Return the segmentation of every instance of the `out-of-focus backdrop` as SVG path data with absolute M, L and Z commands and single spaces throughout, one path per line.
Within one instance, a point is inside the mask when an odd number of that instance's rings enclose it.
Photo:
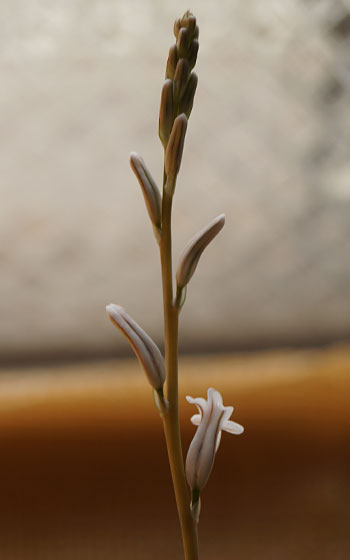
M 182 318 L 181 343 L 185 350 L 232 348 L 301 343 L 316 343 L 348 337 L 350 332 L 350 156 L 350 88 L 349 81 L 350 7 L 347 1 L 235 1 L 221 2 L 193 1 L 191 8 L 197 15 L 200 23 L 199 84 L 187 136 L 185 154 L 174 203 L 175 261 L 190 236 L 223 210 L 227 218 L 225 229 L 204 255 L 190 287 Z M 2 3 L 0 68 L 2 80 L 0 99 L 1 153 L 0 257 L 1 261 L 0 354 L 4 361 L 58 357 L 102 355 L 128 351 L 125 343 L 110 327 L 105 317 L 104 304 L 114 302 L 121 304 L 160 342 L 162 322 L 158 254 L 139 187 L 127 161 L 131 150 L 141 153 L 159 183 L 162 175 L 162 150 L 157 135 L 158 108 L 168 49 L 173 41 L 174 4 L 170 2 L 116 0 L 28 2 L 18 0 Z M 180 13 L 189 6 L 182 1 L 175 8 Z
M 184 456 L 194 432 L 185 395 L 204 396 L 211 385 L 222 392 L 225 405 L 235 405 L 234 419 L 246 428 L 239 438 L 224 434 L 211 479 L 203 492 L 200 528 L 201 560 L 349 560 L 350 450 L 350 0 L 241 0 L 176 2 L 148 0 L 8 0 L 1 3 L 0 34 L 0 195 L 0 496 L 0 560 L 112 560 L 184 559 L 161 424 L 147 382 L 128 346 L 106 318 L 105 305 L 111 302 L 122 304 L 162 347 L 161 285 L 158 252 L 139 186 L 128 165 L 129 151 L 139 151 L 159 183 L 162 175 L 162 150 L 157 134 L 159 101 L 174 19 L 191 7 L 200 26 L 199 81 L 174 202 L 174 263 L 189 238 L 221 212 L 226 212 L 226 227 L 203 254 L 181 313 L 180 344 L 184 355 L 180 360 L 180 409 Z

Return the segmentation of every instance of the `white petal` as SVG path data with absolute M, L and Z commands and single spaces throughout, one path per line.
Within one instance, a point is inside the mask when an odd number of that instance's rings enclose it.
M 222 432 L 221 433 L 221 429 L 218 434 L 216 442 L 215 453 L 216 453 L 218 449 L 220 444 Z
M 190 420 L 191 420 L 192 424 L 199 426 L 201 422 L 201 418 L 202 418 L 201 414 L 196 414 L 192 416 Z
M 223 400 L 221 395 L 219 391 L 218 391 L 213 388 L 209 388 L 207 393 L 208 397 L 208 402 L 209 402 L 214 406 L 220 408 L 223 406 Z
M 243 433 L 244 431 L 244 427 L 239 424 L 235 422 L 228 420 L 223 424 L 222 429 L 223 430 L 227 431 L 229 433 L 238 435 Z
M 199 397 L 198 398 L 194 398 L 190 396 L 186 396 L 186 400 L 191 404 L 195 404 L 196 405 L 201 416 L 205 414 L 208 409 L 208 405 L 207 401 L 203 398 Z

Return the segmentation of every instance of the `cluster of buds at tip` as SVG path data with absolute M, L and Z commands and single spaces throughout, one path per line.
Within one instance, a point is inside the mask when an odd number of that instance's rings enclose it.
M 198 521 L 200 509 L 200 492 L 206 484 L 210 475 L 213 465 L 216 453 L 220 443 L 222 430 L 226 431 L 232 434 L 242 434 L 244 430 L 242 426 L 229 420 L 233 411 L 233 406 L 224 407 L 221 394 L 213 388 L 208 388 L 207 399 L 201 398 L 194 398 L 187 396 L 186 398 L 188 402 L 197 406 L 199 413 L 192 416 L 191 422 L 198 427 L 194 437 L 189 448 L 186 460 L 186 477 L 192 492 L 192 500 L 191 507 L 193 517 Z
M 132 152 L 130 155 L 130 165 L 141 187 L 148 213 L 155 229 L 159 231 L 161 228 L 161 196 L 158 188 L 143 159 L 136 153 Z
M 142 328 L 130 317 L 122 307 L 114 304 L 109 304 L 106 308 L 107 313 L 111 321 L 125 336 L 136 355 L 145 372 L 151 386 L 158 392 L 162 393 L 163 385 L 165 381 L 165 370 L 163 357 L 158 347 Z
M 182 114 L 188 119 L 192 110 L 194 97 L 198 81 L 197 75 L 192 71 L 196 63 L 199 46 L 198 38 L 199 36 L 199 29 L 196 23 L 196 19 L 188 10 L 182 18 L 178 18 L 175 22 L 174 27 L 174 32 L 176 39 L 176 43 L 170 47 L 166 69 L 165 82 L 162 90 L 159 120 L 159 136 L 165 150 L 166 149 L 176 117 Z

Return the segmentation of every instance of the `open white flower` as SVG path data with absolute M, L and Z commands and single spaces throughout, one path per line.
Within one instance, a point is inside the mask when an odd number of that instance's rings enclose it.
M 233 411 L 233 406 L 224 407 L 221 393 L 212 388 L 208 388 L 208 399 L 187 397 L 186 398 L 188 402 L 197 406 L 199 413 L 192 416 L 191 422 L 198 427 L 194 437 L 189 448 L 186 460 L 186 476 L 189 485 L 193 491 L 200 492 L 207 482 L 213 466 L 215 455 L 220 443 L 221 437 L 221 431 L 224 430 L 232 434 L 242 434 L 245 428 L 229 419 Z

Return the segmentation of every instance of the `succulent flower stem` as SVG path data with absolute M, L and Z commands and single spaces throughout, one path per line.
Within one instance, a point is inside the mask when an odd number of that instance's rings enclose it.
M 162 275 L 164 318 L 165 361 L 167 384 L 167 394 L 168 408 L 162 415 L 169 460 L 178 511 L 182 534 L 184 550 L 186 560 L 198 560 L 198 547 L 197 524 L 192 515 L 190 507 L 190 499 L 185 474 L 181 443 L 178 404 L 178 322 L 179 310 L 173 303 L 172 249 L 171 226 L 172 195 L 165 190 L 166 176 L 164 172 L 162 209 L 163 223 L 162 234 L 160 242 L 160 251 Z

